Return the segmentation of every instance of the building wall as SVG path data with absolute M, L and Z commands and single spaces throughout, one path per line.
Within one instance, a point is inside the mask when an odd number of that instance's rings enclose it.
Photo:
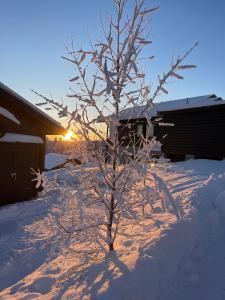
M 40 171 L 44 170 L 45 143 L 45 137 L 44 133 L 46 129 L 43 124 L 38 118 L 29 108 L 26 111 L 26 106 L 20 105 L 15 98 L 1 90 L 0 91 L 0 106 L 6 109 L 10 112 L 20 121 L 19 125 L 11 120 L 1 115 L 0 116 L 0 136 L 6 133 L 12 133 L 28 135 L 39 136 L 44 142 L 43 144 L 38 144 L 15 142 L 0 142 L 0 205 L 9 204 L 14 202 L 27 200 L 36 195 L 37 191 L 35 187 L 34 177 L 31 172 L 32 167 L 36 172 L 39 168 Z
M 43 145 L 41 144 L 12 143 L 0 142 L 0 155 L 1 159 L 0 166 L 0 205 L 9 204 L 14 202 L 28 200 L 38 192 L 35 188 L 35 182 L 31 180 L 33 180 L 35 176 L 32 174 L 31 167 L 35 170 L 39 169 L 42 163 L 40 160 L 42 153 L 42 149 Z
M 163 113 L 163 122 L 168 123 L 174 123 L 175 127 L 162 127 L 162 135 L 165 135 L 163 142 L 162 151 L 168 155 L 193 155 L 197 157 L 213 158 L 217 159 L 225 157 L 225 106 L 223 105 L 212 107 L 172 112 Z
M 132 144 L 131 141 L 131 139 L 134 144 L 138 145 L 138 144 L 140 140 L 140 135 L 138 134 L 142 133 L 144 137 L 147 137 L 147 125 L 148 127 L 147 120 L 145 119 L 132 119 L 134 120 L 130 120 L 128 124 L 127 121 L 121 121 L 121 124 L 118 129 L 119 133 L 119 141 L 121 141 L 123 146 L 126 146 Z M 155 128 L 154 127 L 153 131 L 154 135 L 155 129 Z M 157 131 L 156 132 L 158 137 L 158 131 L 156 128 Z M 141 128 L 141 131 L 139 131 L 139 128 Z
M 155 123 L 154 126 L 154 135 L 162 144 L 162 151 L 170 158 L 179 159 L 183 159 L 188 156 L 193 156 L 198 158 L 221 159 L 225 157 L 225 105 L 216 105 L 216 106 L 196 108 L 188 109 L 184 110 L 159 113 L 156 119 L 162 116 L 162 123 L 171 123 L 175 126 L 160 126 Z M 122 143 L 123 146 L 127 146 L 130 142 L 130 135 L 134 141 L 138 141 L 137 132 L 137 128 L 138 124 L 143 124 L 143 134 L 146 134 L 146 128 L 147 122 L 143 119 L 141 120 L 131 120 L 129 128 L 126 125 L 128 121 L 121 121 L 121 125 L 119 128 L 119 139 Z

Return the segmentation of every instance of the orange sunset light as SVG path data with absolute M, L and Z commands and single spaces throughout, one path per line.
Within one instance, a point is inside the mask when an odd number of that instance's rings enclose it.
M 77 137 L 75 133 L 71 130 L 67 130 L 69 131 L 63 136 L 63 140 L 66 141 L 71 141 L 75 139 L 77 139 Z

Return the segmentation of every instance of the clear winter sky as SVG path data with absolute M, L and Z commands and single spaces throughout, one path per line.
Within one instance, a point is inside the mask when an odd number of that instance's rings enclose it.
M 68 79 L 74 77 L 72 65 L 62 60 L 60 56 L 66 54 L 65 46 L 70 45 L 71 37 L 85 49 L 89 42 L 89 35 L 94 40 L 102 35 L 99 19 L 100 12 L 103 18 L 111 14 L 113 9 L 111 0 L 0 0 L 0 80 L 4 83 L 29 100 L 34 103 L 40 101 L 30 92 L 31 88 L 47 95 L 51 92 L 54 97 L 59 99 L 65 97 L 70 85 Z M 160 5 L 161 9 L 156 13 L 150 26 L 152 44 L 149 48 L 149 56 L 155 55 L 155 59 L 145 66 L 150 81 L 154 82 L 158 74 L 168 69 L 172 55 L 183 53 L 197 41 L 201 42 L 186 62 L 196 64 L 198 68 L 184 73 L 185 79 L 169 86 L 169 96 L 160 99 L 176 99 L 213 93 L 225 98 L 225 0 L 148 0 L 150 6 Z M 132 9 L 133 0 L 128 0 L 128 11 Z

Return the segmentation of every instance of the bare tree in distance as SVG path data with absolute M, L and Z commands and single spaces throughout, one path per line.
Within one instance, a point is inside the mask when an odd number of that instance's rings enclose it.
M 135 109 L 141 106 L 138 111 L 139 118 L 144 117 L 148 120 L 146 113 L 154 104 L 155 99 L 163 93 L 167 94 L 166 84 L 170 78 L 184 79 L 180 72 L 195 67 L 195 65 L 186 65 L 182 62 L 197 45 L 197 43 L 184 54 L 173 60 L 168 71 L 158 78 L 158 84 L 155 90 L 151 89 L 142 68 L 144 62 L 153 60 L 152 56 L 146 58 L 140 57 L 143 49 L 150 46 L 152 42 L 149 38 L 150 34 L 147 29 L 153 15 L 160 7 L 146 8 L 146 0 L 136 1 L 132 14 L 127 17 L 126 12 L 126 6 L 129 0 L 113 0 L 115 11 L 115 17 L 109 17 L 107 28 L 102 25 L 104 36 L 102 41 L 90 42 L 90 49 L 75 49 L 74 44 L 67 51 L 68 57 L 61 57 L 75 67 L 75 75 L 70 81 L 73 86 L 67 96 L 74 104 L 74 110 L 69 110 L 68 106 L 35 92 L 45 101 L 37 105 L 49 105 L 58 110 L 59 117 L 67 118 L 68 126 L 75 128 L 76 132 L 83 137 L 91 150 L 98 170 L 88 176 L 84 176 L 84 181 L 79 186 L 82 191 L 82 204 L 77 197 L 76 201 L 80 203 L 78 211 L 85 211 L 86 200 L 95 199 L 95 204 L 98 203 L 103 211 L 101 218 L 90 223 L 90 220 L 84 221 L 83 212 L 78 225 L 69 230 L 70 233 L 93 228 L 98 228 L 106 234 L 104 238 L 109 250 L 114 250 L 114 243 L 120 222 L 125 218 L 134 218 L 139 214 L 137 202 L 138 198 L 137 191 L 138 184 L 146 178 L 146 166 L 150 153 L 151 147 L 157 143 L 154 138 L 150 140 L 144 136 L 135 143 L 132 136 L 129 143 L 124 147 L 119 136 L 120 115 L 123 110 L 128 107 Z M 95 147 L 92 140 L 93 136 L 105 143 L 108 159 L 105 159 L 105 153 L 102 148 Z M 107 140 L 104 131 L 99 128 L 98 123 L 99 119 L 111 130 Z M 126 156 L 125 162 L 121 166 L 120 159 L 121 153 Z M 179 212 L 172 202 L 177 219 L 181 217 Z M 88 187 L 92 191 L 91 196 L 84 193 Z M 60 226 L 68 232 L 64 225 L 60 221 Z M 154 181 L 159 178 L 154 174 Z M 125 125 L 129 127 L 129 119 Z M 86 186 L 89 180 L 89 187 Z M 133 149 L 132 154 L 129 149 Z

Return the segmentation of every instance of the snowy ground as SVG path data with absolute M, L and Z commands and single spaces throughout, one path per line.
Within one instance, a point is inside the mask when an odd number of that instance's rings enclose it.
M 38 199 L 5 207 L 0 210 L 0 299 L 117 299 L 140 300 L 144 299 L 159 300 L 218 300 L 225 299 L 225 237 L 224 233 L 225 223 L 225 161 L 190 160 L 182 163 L 169 163 L 161 173 L 176 201 L 183 208 L 185 215 L 185 221 L 177 222 L 174 214 L 168 213 L 164 214 L 157 210 L 152 214 L 151 218 L 136 222 L 124 224 L 120 230 L 116 245 L 117 252 L 110 256 L 103 252 L 98 255 L 89 255 L 79 244 L 69 251 L 63 251 L 62 242 L 55 224 L 51 216 L 62 208 L 58 191 L 53 184 L 46 194 Z M 71 192 L 76 180 L 72 172 L 67 173 L 63 169 L 47 173 L 50 181 L 56 176 L 59 185 L 67 184 L 67 194 Z M 76 170 L 82 175 L 83 170 Z
M 68 156 L 66 155 L 54 153 L 49 153 L 45 155 L 45 170 L 52 170 L 54 168 L 59 166 L 63 164 L 68 160 Z

